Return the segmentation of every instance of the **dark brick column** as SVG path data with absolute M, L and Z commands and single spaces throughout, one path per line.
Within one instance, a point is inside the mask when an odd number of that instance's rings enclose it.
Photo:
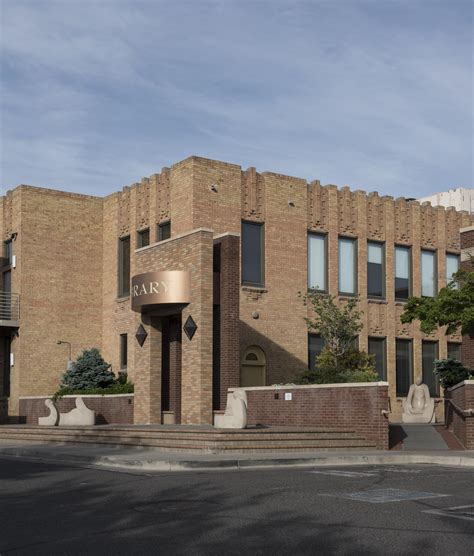
M 470 259 L 470 255 L 474 255 L 474 226 L 461 229 L 460 235 L 461 241 L 461 267 L 470 270 L 474 270 L 474 266 Z M 463 364 L 469 368 L 474 370 L 474 335 L 464 335 L 463 339 L 461 355 Z
M 240 374 L 239 329 L 239 306 L 240 284 L 240 237 L 229 235 L 220 238 L 220 349 L 220 371 L 219 404 L 220 409 L 225 409 L 228 388 L 239 386 Z
M 170 411 L 174 411 L 175 421 L 176 424 L 181 423 L 181 336 L 181 315 L 170 318 L 169 337 L 169 401 Z

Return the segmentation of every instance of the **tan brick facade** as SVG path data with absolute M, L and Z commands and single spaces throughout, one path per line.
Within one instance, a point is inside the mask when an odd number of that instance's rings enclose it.
M 330 294 L 338 294 L 338 236 L 357 237 L 357 279 L 365 325 L 359 339 L 360 349 L 367 349 L 368 336 L 387 338 L 387 373 L 394 421 L 400 417 L 401 401 L 396 398 L 395 371 L 395 338 L 413 338 L 415 374 L 421 370 L 421 343 L 424 337 L 416 325 L 401 325 L 399 318 L 404 306 L 394 299 L 394 245 L 408 245 L 412 251 L 412 293 L 420 296 L 420 249 L 436 250 L 438 288 L 445 286 L 445 254 L 460 252 L 460 228 L 474 225 L 470 214 L 405 200 L 361 192 L 268 172 L 259 173 L 253 168 L 243 171 L 240 166 L 196 157 L 191 157 L 102 199 L 21 185 L 1 199 L 0 226 L 4 240 L 14 236 L 13 246 L 17 261 L 12 273 L 12 291 L 21 295 L 21 324 L 11 343 L 15 360 L 11 372 L 10 416 L 18 415 L 18 396 L 47 395 L 56 390 L 67 359 L 67 347 L 55 345 L 57 340 L 71 341 L 73 359 L 82 349 L 97 346 L 116 373 L 120 370 L 120 334 L 128 334 L 128 376 L 136 385 L 134 410 L 136 423 L 160 422 L 166 404 L 181 423 L 211 423 L 213 409 L 224 408 L 226 388 L 237 386 L 241 356 L 250 345 L 260 347 L 265 355 L 265 384 L 292 382 L 308 365 L 308 338 L 304 317 L 309 315 L 298 294 L 307 290 L 307 231 L 327 233 L 328 255 L 328 287 Z M 132 312 L 129 296 L 118 298 L 118 240 L 129 235 L 131 244 L 130 276 L 154 270 L 190 270 L 192 287 L 191 302 L 180 313 L 181 327 L 190 314 L 199 326 L 193 340 L 166 327 L 160 314 Z M 265 286 L 260 288 L 239 285 L 239 240 L 242 220 L 264 223 L 265 236 Z M 385 300 L 367 300 L 367 239 L 385 243 L 386 267 Z M 176 335 L 170 342 L 169 392 L 162 389 L 162 355 L 163 333 Z M 439 357 L 447 356 L 447 340 L 460 341 L 461 337 L 446 338 L 441 330 L 428 338 L 439 341 Z M 171 239 L 157 243 L 157 225 L 171 221 Z M 137 231 L 150 229 L 150 245 L 139 250 Z M 134 338 L 140 322 L 149 334 L 142 348 Z M 218 295 L 215 285 L 215 263 L 218 250 L 223 261 L 219 273 Z M 16 332 L 4 327 L 4 333 Z

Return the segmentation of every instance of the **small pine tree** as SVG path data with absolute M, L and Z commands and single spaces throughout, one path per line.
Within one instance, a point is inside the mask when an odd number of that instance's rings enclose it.
M 96 347 L 86 350 L 78 357 L 76 362 L 72 364 L 72 369 L 65 372 L 62 378 L 62 386 L 71 388 L 77 390 L 82 390 L 90 388 L 105 388 L 111 386 L 117 382 L 115 375 L 110 370 L 111 365 L 104 360 Z
M 440 383 L 443 388 L 448 388 L 465 380 L 470 379 L 473 373 L 458 360 L 447 358 L 449 359 L 436 360 L 434 364 L 434 372 L 437 376 Z

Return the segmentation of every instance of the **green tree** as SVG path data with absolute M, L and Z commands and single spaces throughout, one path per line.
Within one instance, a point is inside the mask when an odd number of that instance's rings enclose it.
M 448 388 L 472 377 L 472 372 L 459 361 L 454 359 L 443 359 L 441 360 L 436 360 L 434 366 L 434 371 L 437 376 L 440 383 L 443 388 Z
M 354 339 L 363 327 L 361 320 L 363 313 L 358 308 L 358 297 L 345 300 L 339 305 L 335 297 L 315 292 L 311 292 L 303 297 L 305 304 L 310 304 L 315 315 L 311 318 L 305 318 L 309 331 L 318 331 L 324 341 L 325 347 L 316 360 L 316 368 L 305 371 L 299 381 L 304 384 L 321 383 L 362 382 L 376 381 L 378 377 L 375 370 L 374 357 L 357 349 L 354 345 Z
M 65 372 L 62 378 L 62 387 L 68 387 L 75 390 L 83 390 L 93 388 L 106 388 L 116 383 L 117 380 L 113 372 L 110 371 L 111 365 L 104 360 L 96 347 L 84 351 L 72 365 L 72 369 Z
M 446 334 L 451 334 L 459 330 L 463 334 L 474 335 L 474 272 L 466 269 L 461 269 L 453 275 L 453 281 L 439 291 L 438 296 L 433 298 L 423 297 L 413 297 L 408 300 L 401 318 L 402 323 L 410 323 L 414 320 L 419 319 L 421 330 L 428 334 L 438 327 L 446 326 Z

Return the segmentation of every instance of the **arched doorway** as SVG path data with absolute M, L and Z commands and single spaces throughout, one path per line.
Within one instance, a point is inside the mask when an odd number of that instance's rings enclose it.
M 265 354 L 262 349 L 257 346 L 250 346 L 245 351 L 241 362 L 240 385 L 242 387 L 265 386 L 266 366 Z

